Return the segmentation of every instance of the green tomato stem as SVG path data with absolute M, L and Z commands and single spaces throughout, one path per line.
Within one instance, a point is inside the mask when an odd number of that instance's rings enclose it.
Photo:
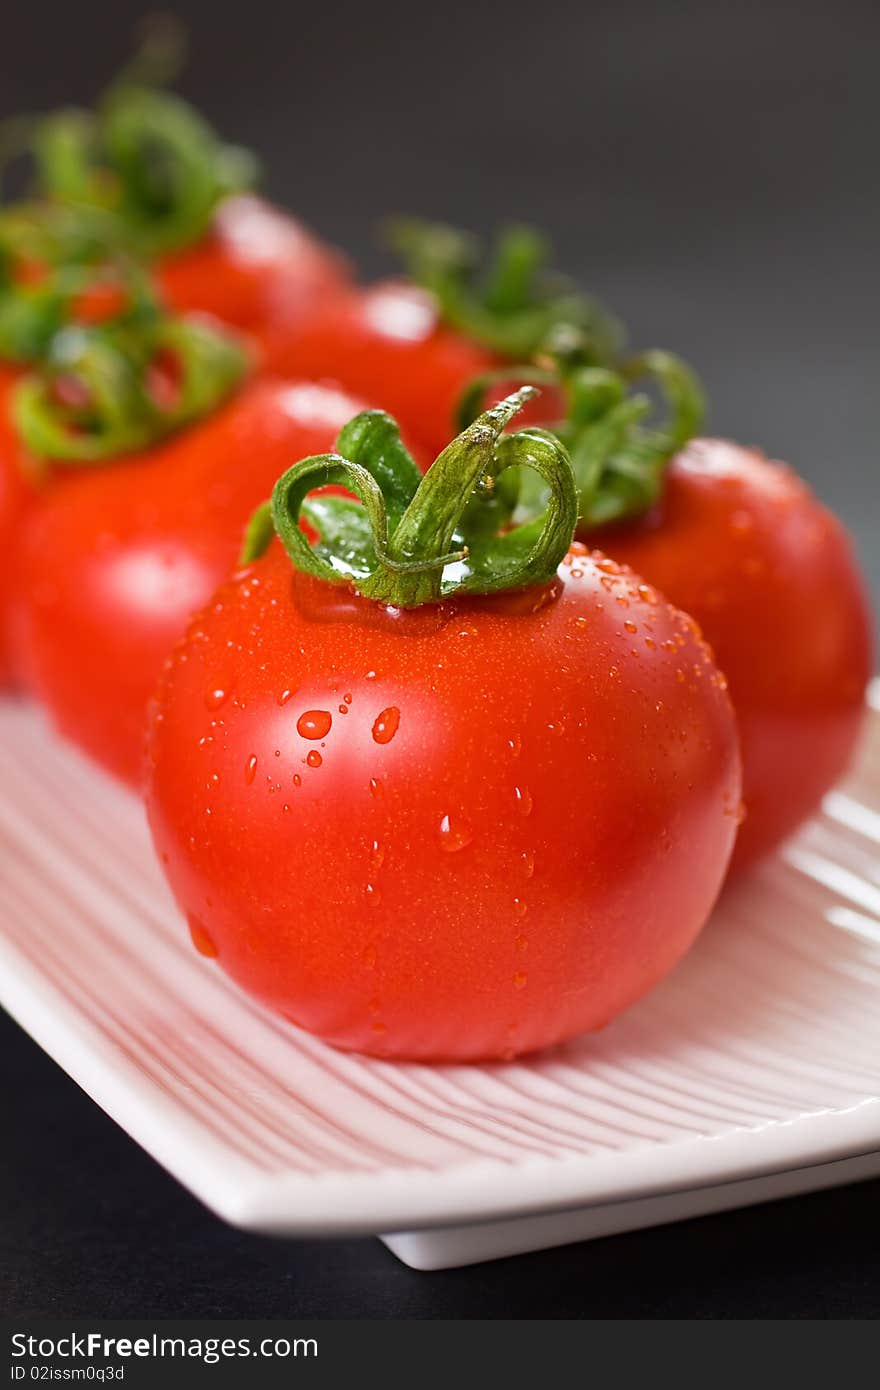
M 248 367 L 248 355 L 238 339 L 191 318 L 164 316 L 149 300 L 136 304 L 130 312 L 97 328 L 65 327 L 54 336 L 48 361 L 17 384 L 12 411 L 20 437 L 33 456 L 66 466 L 90 466 L 147 448 L 212 412 L 238 385 Z M 175 377 L 167 400 L 157 396 L 150 372 L 168 362 L 173 363 Z
M 313 456 L 296 464 L 277 481 L 271 501 L 256 512 L 247 531 L 242 561 L 257 559 L 276 533 L 297 569 L 333 584 L 352 584 L 360 594 L 392 607 L 413 608 L 458 593 L 489 593 L 546 583 L 552 579 L 571 542 L 577 515 L 577 500 L 570 460 L 562 443 L 547 431 L 528 428 L 509 435 L 503 432 L 536 391 L 528 385 L 486 411 L 448 445 L 423 477 L 402 444 L 396 423 L 382 412 L 364 412 L 341 431 L 337 454 Z M 494 530 L 470 510 L 471 501 L 495 494 L 497 478 L 510 468 L 535 470 L 548 492 L 544 514 L 521 527 Z M 313 492 L 330 486 L 343 487 L 358 500 L 324 494 L 308 501 Z M 318 534 L 312 545 L 301 527 L 303 517 Z
M 135 60 L 108 88 L 94 110 L 63 109 L 28 123 L 18 122 L 7 143 L 25 143 L 35 165 L 37 196 L 77 211 L 101 211 L 113 225 L 113 243 L 139 255 L 153 257 L 192 245 L 207 232 L 217 206 L 227 195 L 253 187 L 258 172 L 256 161 L 248 152 L 223 142 L 201 115 L 179 97 L 158 87 L 177 67 L 181 33 L 165 21 L 151 27 Z
M 548 246 L 536 231 L 519 225 L 506 229 L 498 239 L 494 252 L 481 270 L 481 246 L 472 236 L 453 227 L 412 219 L 400 219 L 389 224 L 387 238 L 401 258 L 411 280 L 427 289 L 434 297 L 446 322 L 501 356 L 514 361 L 529 360 L 558 338 L 576 342 L 583 361 L 600 362 L 612 361 L 620 349 L 622 326 L 601 304 L 576 290 L 566 279 L 547 270 Z
M 47 356 L 54 335 L 69 321 L 78 298 L 90 289 L 115 281 L 124 287 L 136 279 L 138 271 L 115 253 L 113 232 L 103 214 L 56 205 L 24 203 L 0 211 L 0 358 L 17 363 L 35 362 Z
M 584 364 L 579 356 L 542 366 L 524 365 L 494 370 L 472 381 L 462 395 L 458 412 L 459 427 L 464 428 L 477 415 L 490 389 L 517 380 L 561 389 L 566 405 L 565 417 L 551 426 L 569 450 L 578 491 L 578 534 L 649 511 L 661 495 L 668 461 L 702 428 L 706 406 L 701 386 L 690 368 L 671 353 L 651 349 L 621 364 L 618 369 Z M 517 520 L 530 520 L 543 509 L 547 495 L 538 480 L 524 478 L 508 509 Z M 665 419 L 653 422 L 654 405 L 650 396 L 633 388 L 644 379 L 657 386 L 666 406 Z

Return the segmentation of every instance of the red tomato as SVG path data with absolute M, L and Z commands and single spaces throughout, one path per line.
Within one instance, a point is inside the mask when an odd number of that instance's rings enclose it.
M 745 814 L 733 861 L 742 866 L 772 848 L 814 810 L 824 793 L 838 780 L 850 759 L 861 722 L 865 688 L 872 670 L 870 618 L 864 589 L 845 529 L 791 470 L 752 450 L 720 440 L 695 440 L 670 463 L 660 506 L 637 521 L 591 534 L 591 539 L 640 573 L 698 621 L 728 679 L 742 742 Z
M 148 809 L 156 845 L 200 952 L 214 957 L 240 984 L 295 1022 L 340 1047 L 391 1057 L 464 1060 L 513 1056 L 601 1026 L 660 979 L 692 943 L 717 895 L 735 835 L 740 785 L 735 729 L 723 683 L 692 623 L 628 572 L 583 548 L 565 558 L 556 585 L 489 599 L 461 598 L 411 611 L 391 610 L 296 572 L 276 540 L 262 559 L 238 573 L 195 618 L 163 676 L 151 735 Z
M 278 474 L 296 458 L 330 449 L 339 429 L 362 405 L 342 392 L 314 384 L 261 381 L 247 387 L 227 406 L 161 447 L 114 464 L 57 474 L 24 524 L 13 614 L 13 635 L 17 665 L 25 684 L 48 708 L 60 730 L 111 771 L 132 783 L 139 781 L 146 705 L 164 660 L 191 613 L 203 603 L 235 562 L 249 513 L 267 496 Z
M 291 217 L 250 194 L 227 198 L 216 211 L 211 232 L 194 246 L 165 257 L 156 266 L 157 277 L 169 306 L 178 311 L 203 310 L 259 339 L 271 359 L 276 335 L 286 336 L 305 314 L 311 314 L 327 296 L 339 290 L 348 280 L 348 269 L 341 255 L 322 244 Z
M 19 464 L 20 446 L 11 420 L 11 395 L 20 373 L 8 367 L 0 367 L 0 549 L 4 558 L 0 570 L 0 690 L 5 690 L 14 683 L 7 628 L 12 594 L 13 556 L 17 546 L 25 512 L 33 496 L 33 487 L 27 480 Z
M 409 283 L 388 282 L 335 295 L 306 320 L 274 354 L 275 365 L 288 374 L 331 378 L 389 412 L 422 440 L 432 459 L 447 444 L 453 432 L 455 407 L 464 388 L 473 378 L 494 368 L 500 359 L 466 337 L 444 326 L 431 294 Z

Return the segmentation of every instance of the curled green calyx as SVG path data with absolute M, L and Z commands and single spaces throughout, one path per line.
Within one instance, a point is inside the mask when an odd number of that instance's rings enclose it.
M 75 315 L 78 304 L 109 289 L 113 283 L 125 278 L 126 268 L 115 255 L 109 254 L 104 217 L 96 211 L 91 215 L 75 213 L 65 207 L 42 204 L 20 204 L 0 211 L 0 359 L 20 364 L 38 361 L 45 356 L 56 332 Z
M 54 335 L 48 355 L 37 370 L 23 379 L 16 388 L 13 409 L 16 427 L 29 452 L 36 457 L 69 466 L 87 466 L 146 448 L 213 411 L 236 387 L 249 365 L 245 349 L 235 337 L 196 318 L 165 315 L 146 289 L 120 313 L 102 323 L 89 326 L 69 324 Z
M 498 237 L 492 255 L 485 259 L 479 241 L 465 232 L 444 225 L 403 218 L 389 224 L 388 239 L 402 259 L 409 277 L 434 295 L 446 322 L 500 355 L 515 361 L 529 360 L 549 348 L 559 336 L 588 363 L 605 363 L 615 360 L 622 340 L 622 326 L 604 307 L 547 267 L 549 249 L 545 240 L 530 227 L 511 226 Z
M 563 445 L 550 432 L 530 427 L 510 434 L 503 432 L 536 389 L 526 386 L 482 414 L 445 448 L 424 477 L 403 444 L 396 421 L 381 411 L 366 411 L 355 417 L 339 434 L 336 453 L 302 459 L 280 478 L 269 501 L 254 514 L 246 536 L 243 563 L 256 559 L 277 533 L 296 569 L 334 584 L 347 586 L 390 607 L 411 608 L 458 593 L 487 594 L 544 584 L 552 579 L 570 544 L 576 520 L 576 495 L 570 461 Z M 513 468 L 534 471 L 547 489 L 546 509 L 526 525 L 508 528 L 506 509 L 495 510 L 492 500 L 504 473 Z M 353 498 L 317 492 L 330 486 L 343 487 Z M 299 523 L 303 520 L 318 537 L 313 545 Z M 505 524 L 501 532 L 492 524 L 497 515 Z
M 141 51 L 126 71 L 108 88 L 93 110 L 65 109 L 15 126 L 15 144 L 34 161 L 36 197 L 76 210 L 104 214 L 106 231 L 116 245 L 141 256 L 154 256 L 191 245 L 207 231 L 217 206 L 227 195 L 252 187 L 257 172 L 255 160 L 241 148 L 225 144 L 192 106 L 160 86 L 178 66 L 180 31 L 166 20 L 148 30 Z
M 700 384 L 691 369 L 672 353 L 651 349 L 621 364 L 617 370 L 556 360 L 545 365 L 505 368 L 478 378 L 467 388 L 459 407 L 460 428 L 477 416 L 491 387 L 518 379 L 561 391 L 566 407 L 565 418 L 550 426 L 568 448 L 578 491 L 578 534 L 644 513 L 658 501 L 662 493 L 666 468 L 672 456 L 700 430 L 705 416 L 705 400 Z M 526 521 L 542 510 L 545 494 L 539 480 L 523 474 L 508 485 L 507 497 L 511 500 L 511 517 Z M 645 386 L 652 387 L 662 402 L 659 421 L 656 402 Z

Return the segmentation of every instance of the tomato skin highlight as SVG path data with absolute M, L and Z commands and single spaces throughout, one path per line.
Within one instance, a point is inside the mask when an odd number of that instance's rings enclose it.
M 228 197 L 218 208 L 210 233 L 194 246 L 163 257 L 154 269 L 167 306 L 178 312 L 200 311 L 212 314 L 225 323 L 248 333 L 263 346 L 268 367 L 274 362 L 279 342 L 284 342 L 291 329 L 344 286 L 351 276 L 343 255 L 320 242 L 294 218 L 251 194 Z
M 590 541 L 633 568 L 698 621 L 729 683 L 742 743 L 745 815 L 734 854 L 734 867 L 743 867 L 765 854 L 792 832 L 814 809 L 847 768 L 862 724 L 865 688 L 872 672 L 871 621 L 864 585 L 845 529 L 791 469 L 749 449 L 723 440 L 695 440 L 670 463 L 662 502 L 653 513 L 632 523 L 590 533 Z
M 14 663 L 25 688 L 46 706 L 59 730 L 115 775 L 136 786 L 141 783 L 146 709 L 166 657 L 194 611 L 205 602 L 236 561 L 249 514 L 268 496 L 279 473 L 296 458 L 330 449 L 341 426 L 362 407 L 361 402 L 337 390 L 315 384 L 257 380 L 216 413 L 160 447 L 107 466 L 56 473 L 22 526 L 11 622 Z
M 557 588 L 445 603 L 400 613 L 296 573 L 276 540 L 264 557 L 232 578 L 194 619 L 161 680 L 150 734 L 147 806 L 156 848 L 197 944 L 252 994 L 334 1045 L 387 1057 L 461 1061 L 515 1056 L 603 1025 L 661 978 L 694 941 L 720 888 L 736 831 L 741 782 L 735 728 L 723 683 L 691 621 L 605 558 L 575 552 L 560 568 Z

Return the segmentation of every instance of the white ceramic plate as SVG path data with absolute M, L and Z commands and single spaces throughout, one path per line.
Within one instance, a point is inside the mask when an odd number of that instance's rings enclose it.
M 880 692 L 858 767 L 817 818 L 782 852 L 727 896 L 694 951 L 666 983 L 609 1028 L 529 1061 L 481 1067 L 398 1065 L 337 1053 L 259 1008 L 194 952 L 154 862 L 139 804 L 56 741 L 33 711 L 8 702 L 0 711 L 0 999 L 29 1032 L 128 1133 L 217 1214 L 243 1228 L 284 1234 L 378 1232 L 405 1261 L 421 1268 L 448 1266 L 640 1226 L 880 1173 Z

